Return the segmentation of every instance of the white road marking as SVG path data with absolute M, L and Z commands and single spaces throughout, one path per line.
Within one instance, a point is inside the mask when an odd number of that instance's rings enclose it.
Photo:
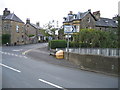
M 66 90 L 62 87 L 57 85 L 47 81 L 42 79 L 37 79 L 40 81 L 50 85 L 55 87 L 58 88 Z
M 4 52 L 2 53 L 6 54 L 8 53 Z
M 10 54 L 13 56 L 14 56 L 14 54 Z
M 15 52 L 21 51 L 24 49 L 19 49 L 17 50 L 11 50 L 13 51 L 17 51 Z
M 30 49 L 26 51 L 21 54 L 24 55 L 33 49 Z
M 11 55 L 9 52 L 8 55 Z
M 0 65 L 7 68 L 20 73 L 21 71 L 18 70 L 8 66 L 4 64 L 0 63 Z
M 5 52 L 0 51 L 0 53 L 7 55 L 19 57 L 23 58 L 21 57 L 26 58 L 28 57 L 24 56 L 11 53 Z
M 24 58 L 28 58 L 29 57 L 23 56 Z
M 16 57 L 19 55 L 15 54 Z

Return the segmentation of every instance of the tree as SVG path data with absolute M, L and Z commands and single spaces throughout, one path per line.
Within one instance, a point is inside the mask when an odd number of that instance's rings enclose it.
M 120 48 L 120 41 L 119 43 L 120 37 L 120 16 L 118 16 L 118 35 L 117 33 L 118 37 L 118 48 Z
M 94 48 L 117 48 L 118 44 L 118 39 L 117 32 L 118 34 L 117 29 L 115 30 L 110 29 L 109 31 L 98 30 L 90 29 L 81 29 L 83 30 L 79 30 L 81 31 L 75 35 L 73 35 L 75 43 L 79 43 L 80 48 L 81 47 Z
M 55 26 L 55 21 L 53 20 L 52 22 L 48 21 L 50 22 L 44 25 L 45 32 L 49 34 L 49 35 L 53 37 L 54 40 L 56 36 L 55 33 L 57 29 Z M 58 22 L 57 21 L 57 23 L 58 23 Z

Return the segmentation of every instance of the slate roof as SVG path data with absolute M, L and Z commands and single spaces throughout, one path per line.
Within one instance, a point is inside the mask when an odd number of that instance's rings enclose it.
M 116 20 L 105 18 L 101 18 L 97 21 L 96 22 L 96 26 L 109 27 L 117 27 L 117 25 Z
M 10 14 L 5 17 L 2 18 L 5 20 L 10 20 L 22 23 L 24 23 L 22 20 L 13 13 Z
M 80 19 L 78 20 L 82 19 L 89 13 L 92 15 L 95 20 L 96 20 L 96 19 L 93 14 L 89 11 L 85 12 L 78 12 L 77 14 L 67 15 L 69 16 L 64 18 L 66 18 L 66 20 L 65 22 L 74 21 L 72 20 L 76 20 Z
M 32 23 L 30 23 L 30 25 L 37 29 L 40 29 L 40 27 Z
M 67 20 L 67 22 L 78 19 L 82 19 L 83 17 L 89 13 L 88 11 L 83 13 L 82 12 L 78 12 L 78 14 L 72 14 L 70 15 L 69 13 L 68 17 L 65 17 L 66 19 L 65 23 Z
M 78 20 L 83 19 L 89 12 L 93 18 L 94 18 L 96 22 L 96 26 L 101 27 L 112 27 L 116 28 L 118 24 L 116 23 L 117 21 L 113 19 L 105 18 L 100 18 L 98 21 L 93 14 L 89 11 L 85 12 L 79 12 L 76 14 L 68 14 L 68 16 L 64 18 L 66 20 L 63 22 L 70 22 L 74 20 Z
M 89 12 L 88 10 L 87 12 L 81 13 L 83 12 L 77 12 L 79 13 L 75 15 L 77 15 L 76 19 L 81 19 L 86 16 Z

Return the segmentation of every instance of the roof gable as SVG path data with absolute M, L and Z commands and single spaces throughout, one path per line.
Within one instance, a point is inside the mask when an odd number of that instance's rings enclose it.
M 97 20 L 93 14 L 89 11 L 85 11 L 87 12 L 79 12 L 76 14 L 69 15 L 63 19 L 66 19 L 64 20 L 68 22 L 71 21 L 76 20 L 80 20 L 84 18 L 87 14 L 90 14 L 95 20 L 96 22 Z
M 30 23 L 30 25 L 37 29 L 40 29 L 40 27 L 34 24 Z
M 11 14 L 10 14 L 5 17 L 4 16 L 4 20 L 12 20 L 17 22 L 24 23 L 22 20 L 13 13 Z

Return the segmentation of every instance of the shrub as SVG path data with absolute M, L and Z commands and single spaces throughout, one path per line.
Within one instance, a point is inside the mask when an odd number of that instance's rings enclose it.
M 10 45 L 10 37 L 12 37 L 8 34 L 2 34 L 2 44 L 3 44 L 9 43 Z
M 53 40 L 49 42 L 49 46 L 51 49 L 62 48 L 66 48 L 67 44 L 68 43 L 64 40 Z
M 80 42 L 76 42 L 72 41 L 71 43 L 70 41 L 69 47 L 78 48 L 80 44 L 78 43 Z
M 36 36 L 32 34 L 30 35 L 28 36 L 31 37 Z

